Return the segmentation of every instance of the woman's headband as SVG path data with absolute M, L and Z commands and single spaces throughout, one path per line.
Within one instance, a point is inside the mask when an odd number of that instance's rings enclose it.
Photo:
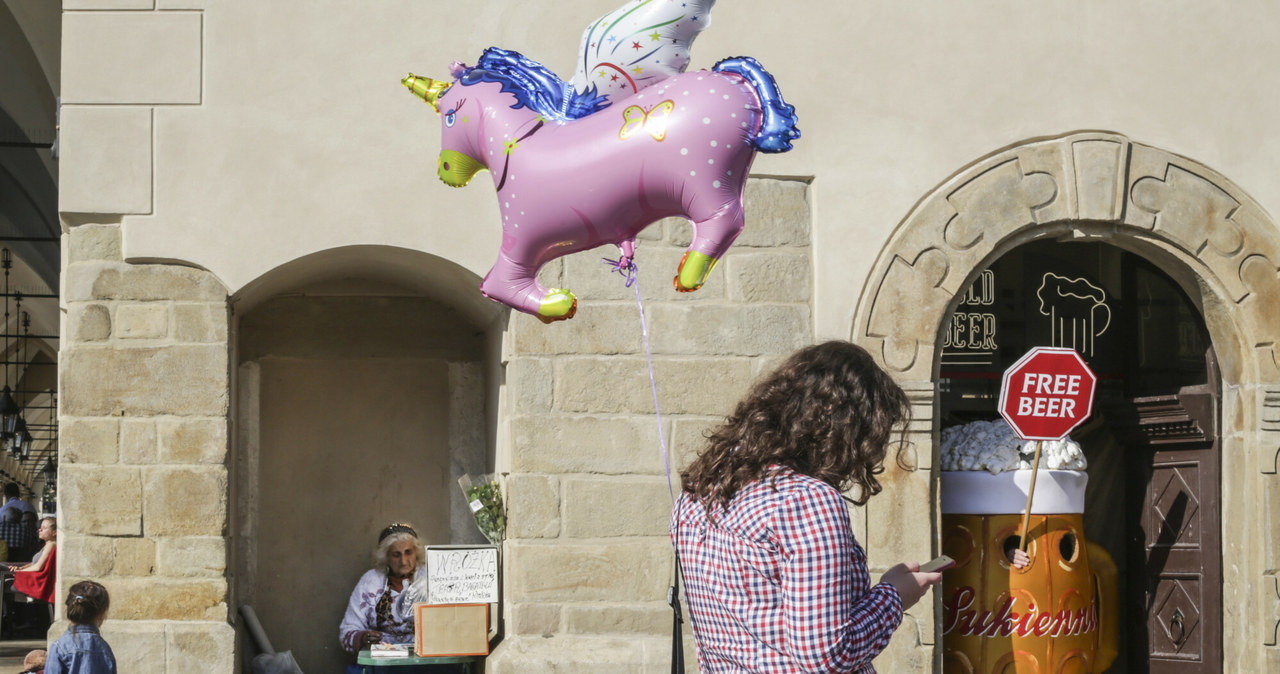
M 389 536 L 396 533 L 407 533 L 417 539 L 417 533 L 412 527 L 407 524 L 397 522 L 389 525 L 380 533 L 378 540 L 379 545 Z

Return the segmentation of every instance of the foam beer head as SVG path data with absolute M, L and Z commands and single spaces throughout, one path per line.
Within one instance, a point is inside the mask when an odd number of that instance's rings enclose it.
M 1030 469 L 1037 441 L 1023 441 L 1003 418 L 987 421 L 980 421 L 944 429 L 941 434 L 941 467 L 943 471 L 986 471 L 992 474 L 1021 469 Z M 1085 470 L 1087 463 L 1079 445 L 1069 439 L 1043 441 L 1041 469 L 1062 470 Z M 1018 510 L 1002 510 L 997 512 L 1018 512 L 1025 504 L 1017 506 Z

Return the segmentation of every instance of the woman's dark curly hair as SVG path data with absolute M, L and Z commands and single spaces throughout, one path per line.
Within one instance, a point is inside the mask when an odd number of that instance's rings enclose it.
M 765 378 L 757 382 L 722 425 L 710 432 L 706 449 L 681 474 L 684 489 L 707 506 L 725 508 L 741 488 L 753 481 L 770 477 L 770 465 L 781 465 L 829 484 L 843 492 L 857 485 L 856 505 L 862 505 L 882 489 L 875 476 L 880 473 L 894 426 L 905 423 L 910 417 L 910 404 L 904 392 L 864 349 L 845 341 L 831 341 L 801 349 Z

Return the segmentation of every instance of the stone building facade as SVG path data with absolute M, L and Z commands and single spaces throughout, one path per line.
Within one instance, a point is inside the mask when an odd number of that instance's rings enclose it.
M 294 650 L 306 670 L 328 671 L 342 662 L 335 625 L 379 527 L 409 517 L 436 543 L 477 541 L 453 481 L 463 473 L 500 473 L 510 516 L 503 558 L 502 640 L 485 666 L 491 672 L 668 671 L 669 644 L 666 440 L 673 476 L 756 376 L 796 347 L 835 336 L 867 345 L 910 394 L 915 414 L 907 441 L 888 461 L 884 492 L 850 516 L 876 573 L 903 559 L 929 559 L 939 550 L 937 441 L 947 391 L 940 342 L 961 294 L 989 265 L 1032 244 L 1098 242 L 1155 264 L 1191 299 L 1220 364 L 1221 560 L 1221 648 L 1204 671 L 1270 671 L 1280 666 L 1278 422 L 1280 249 L 1277 130 L 1263 64 L 1280 57 L 1268 30 L 1280 21 L 1280 8 L 1178 6 L 1158 16 L 1126 2 L 1031 8 L 1024 3 L 809 3 L 783 12 L 761 0 L 722 4 L 695 51 L 695 67 L 738 52 L 760 57 L 799 110 L 803 135 L 793 153 L 758 158 L 747 191 L 748 228 L 702 290 L 679 296 L 667 285 L 690 235 L 685 223 L 667 220 L 646 230 L 638 248 L 645 334 L 634 293 L 587 252 L 546 267 L 543 282 L 575 288 L 582 304 L 574 320 L 548 326 L 483 300 L 475 289 L 499 246 L 498 217 L 487 185 L 448 191 L 434 179 L 438 121 L 395 84 L 408 70 L 440 70 L 493 44 L 522 51 L 566 74 L 582 26 L 617 2 L 220 2 L 216 0 L 63 0 L 59 211 L 62 222 L 60 584 L 99 578 L 114 596 L 106 632 L 125 671 L 239 672 L 253 653 L 236 608 L 253 604 L 280 648 Z M 941 671 L 937 601 L 914 607 L 878 664 L 882 672 Z M 662 421 L 654 413 L 646 348 L 651 350 Z

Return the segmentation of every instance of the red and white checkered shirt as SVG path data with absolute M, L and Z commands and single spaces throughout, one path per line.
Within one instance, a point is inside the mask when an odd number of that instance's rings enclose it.
M 674 510 L 672 533 L 682 567 L 701 671 L 705 674 L 796 672 L 874 674 L 871 660 L 885 648 L 902 618 L 901 599 L 896 590 L 884 583 L 870 587 L 865 552 L 853 537 L 845 504 L 836 489 L 819 480 L 779 467 L 776 477 L 750 483 L 734 497 L 727 510 L 713 513 L 714 521 L 688 492 L 682 493 Z

